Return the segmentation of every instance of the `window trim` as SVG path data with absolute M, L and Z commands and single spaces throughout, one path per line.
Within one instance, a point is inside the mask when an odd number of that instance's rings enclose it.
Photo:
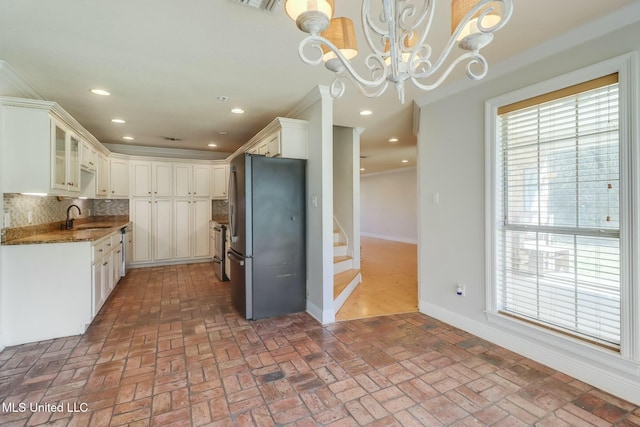
M 485 248 L 486 312 L 488 320 L 517 330 L 521 333 L 535 339 L 545 335 L 555 337 L 550 342 L 563 347 L 572 346 L 574 351 L 599 359 L 603 352 L 634 361 L 640 361 L 640 287 L 639 279 L 640 233 L 640 152 L 638 132 L 638 62 L 637 53 L 633 52 L 491 99 L 485 102 Z M 499 108 L 618 72 L 620 100 L 620 188 L 621 306 L 620 354 L 597 348 L 593 345 L 534 325 L 526 325 L 521 321 L 499 313 L 497 305 L 496 269 L 497 263 L 497 228 L 501 219 L 496 217 L 496 157 L 497 117 Z

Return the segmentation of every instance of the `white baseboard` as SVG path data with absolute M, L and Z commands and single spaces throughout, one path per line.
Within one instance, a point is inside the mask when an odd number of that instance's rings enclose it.
M 384 235 L 372 233 L 362 232 L 360 234 L 361 236 L 374 238 L 386 240 L 399 242 L 411 244 L 416 244 L 416 246 L 418 242 L 417 239 L 406 238 L 394 236 Z
M 326 310 L 322 310 L 314 304 L 307 298 L 307 312 L 315 319 L 322 324 L 329 324 L 335 322 L 335 311 L 333 308 Z
M 358 273 L 351 281 L 349 284 L 340 294 L 334 301 L 334 311 L 337 313 L 345 302 L 351 294 L 356 288 L 362 280 L 361 277 L 361 273 Z
M 640 373 L 632 374 L 621 372 L 616 372 L 606 368 L 608 364 L 595 362 L 552 346 L 526 339 L 516 333 L 488 325 L 468 318 L 421 300 L 419 304 L 419 311 L 430 316 L 456 327 L 536 361 L 636 404 L 640 406 Z
M 173 265 L 186 264 L 205 263 L 212 262 L 212 258 L 201 258 L 197 259 L 189 259 L 175 260 L 159 261 L 145 262 L 131 263 L 126 265 L 126 269 L 131 269 L 153 267 L 166 266 Z

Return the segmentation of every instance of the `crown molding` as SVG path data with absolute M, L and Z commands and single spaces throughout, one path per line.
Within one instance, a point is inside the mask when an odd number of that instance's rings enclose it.
M 558 37 L 554 38 L 494 65 L 489 75 L 481 81 L 491 81 L 546 58 L 562 52 L 605 35 L 621 28 L 640 22 L 640 2 L 636 2 L 616 10 L 607 15 L 579 26 Z M 416 103 L 418 107 L 423 107 L 476 86 L 478 82 L 467 79 L 463 79 L 440 87 L 417 99 Z
M 319 85 L 311 90 L 285 117 L 297 117 L 303 112 L 317 102 L 321 100 L 326 100 L 333 101 L 333 98 L 331 97 L 329 87 L 324 85 Z
M 25 80 L 13 70 L 7 62 L 0 60 L 0 79 L 3 80 L 16 89 L 26 98 L 41 100 L 46 100 L 46 98 L 38 92 Z
M 182 159 L 195 160 L 224 160 L 231 153 L 210 151 L 158 147 L 135 145 L 121 144 L 105 143 L 104 145 L 110 152 L 133 156 L 153 157 L 162 158 Z

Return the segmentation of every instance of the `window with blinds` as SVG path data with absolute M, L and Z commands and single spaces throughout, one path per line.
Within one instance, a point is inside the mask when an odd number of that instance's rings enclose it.
M 613 74 L 589 82 L 499 108 L 496 128 L 497 134 L 496 165 L 497 171 L 496 214 L 500 221 L 496 231 L 496 265 L 497 307 L 500 313 L 512 316 L 616 350 L 620 348 L 621 323 L 620 191 L 620 150 L 618 74 Z

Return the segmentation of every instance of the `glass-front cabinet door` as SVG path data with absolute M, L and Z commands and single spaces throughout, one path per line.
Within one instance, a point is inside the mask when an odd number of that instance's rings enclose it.
M 52 119 L 52 135 L 53 139 L 52 144 L 52 153 L 53 157 L 52 162 L 52 188 L 67 190 L 67 153 L 66 149 L 67 145 L 67 131 Z
M 54 120 L 51 121 L 52 144 L 52 153 L 51 188 L 76 192 L 80 191 L 80 148 L 82 143 L 80 139 Z
M 80 153 L 81 141 L 74 135 L 70 133 L 69 141 L 69 145 L 67 153 L 67 183 L 69 191 L 79 191 L 80 187 Z

